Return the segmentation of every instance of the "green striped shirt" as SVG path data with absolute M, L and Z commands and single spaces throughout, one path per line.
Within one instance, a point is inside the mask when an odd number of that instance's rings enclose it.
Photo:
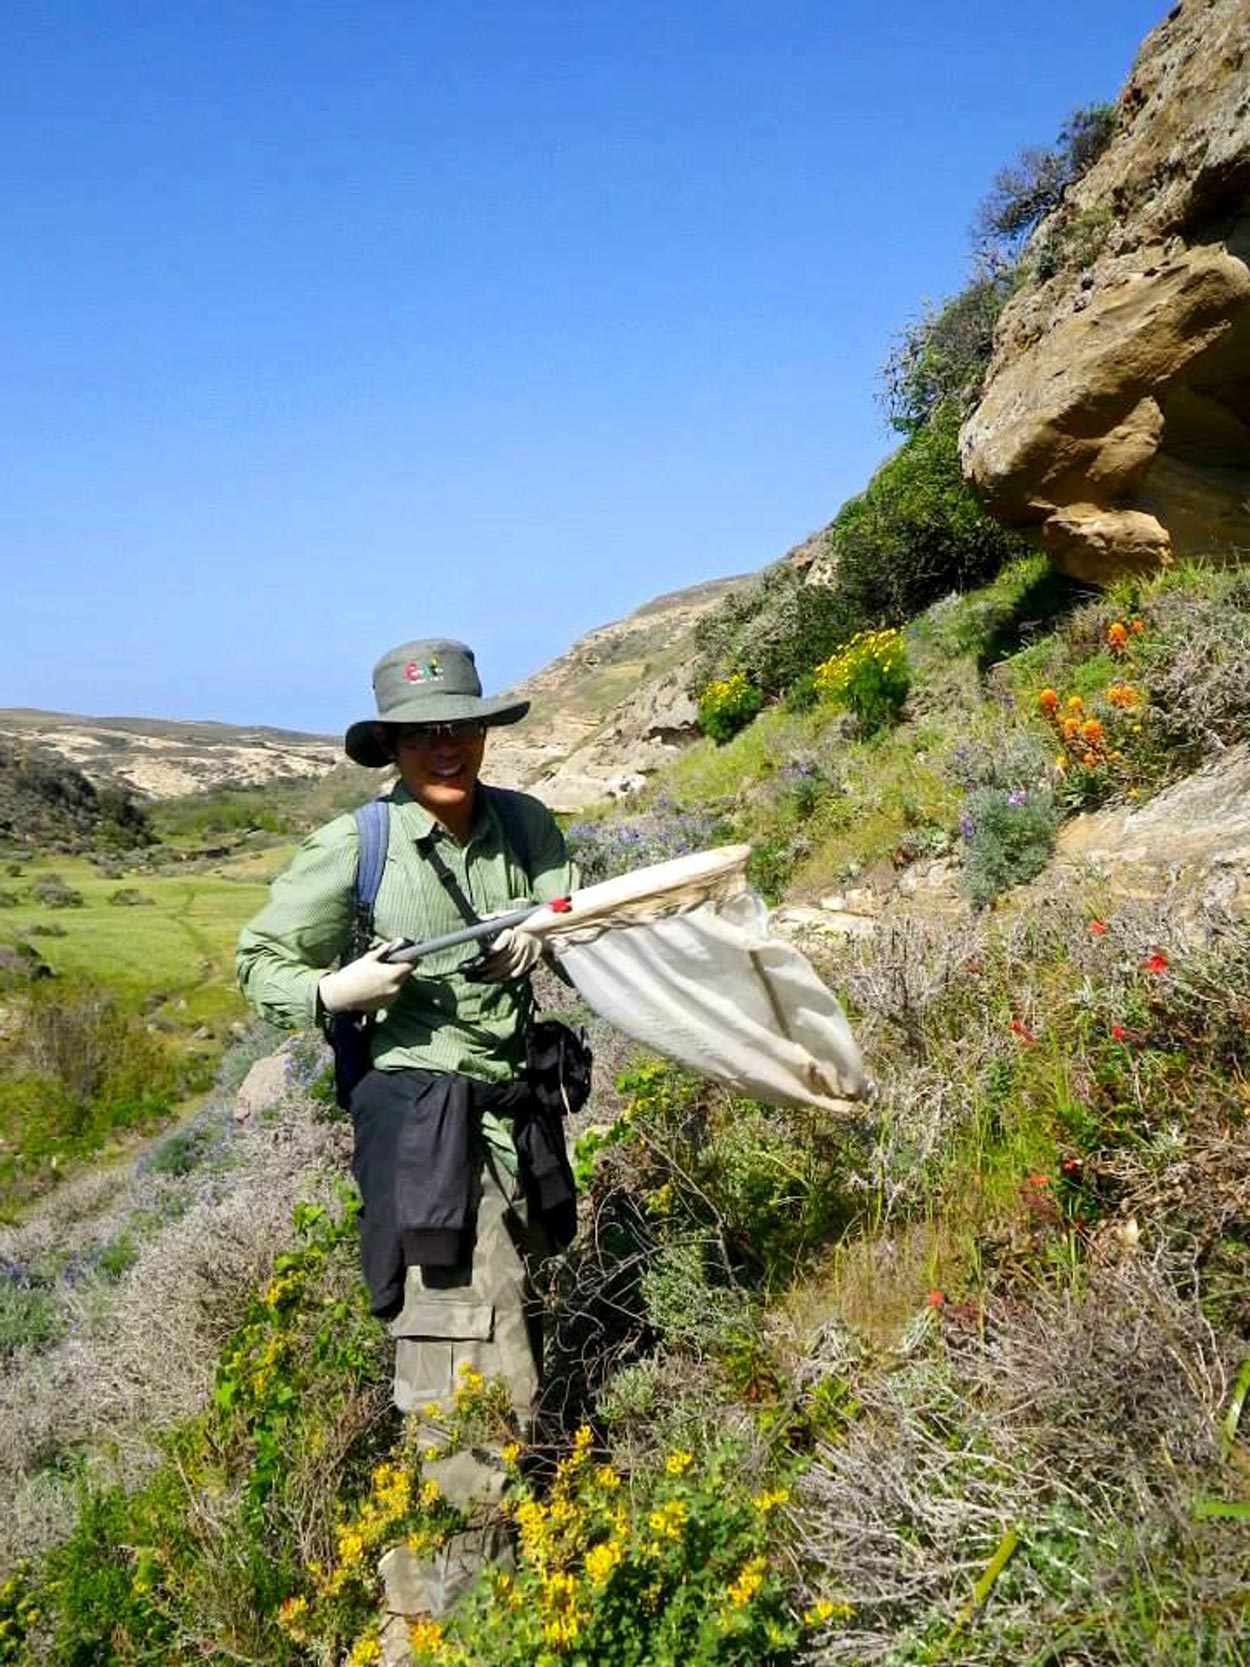
M 559 827 L 546 807 L 529 795 L 512 795 L 516 817 L 527 835 L 529 875 L 508 845 L 498 814 L 488 795 L 480 794 L 470 835 L 463 847 L 399 782 L 392 791 L 387 860 L 375 907 L 375 943 L 399 937 L 426 939 L 459 929 L 465 922 L 425 855 L 434 844 L 479 916 L 519 906 L 529 899 L 548 901 L 572 891 L 575 878 Z M 242 992 L 262 1017 L 278 1025 L 305 1029 L 317 1023 L 317 982 L 349 947 L 359 843 L 354 817 L 344 814 L 309 835 L 272 887 L 268 903 L 242 930 L 236 966 Z M 532 1006 L 528 980 L 474 984 L 459 970 L 480 952 L 471 943 L 419 960 L 392 1008 L 379 1015 L 372 1042 L 373 1062 L 380 1069 L 411 1067 L 459 1072 L 485 1082 L 508 1081 L 524 1063 L 524 1029 Z

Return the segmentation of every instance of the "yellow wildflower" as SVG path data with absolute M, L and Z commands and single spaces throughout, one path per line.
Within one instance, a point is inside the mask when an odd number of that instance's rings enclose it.
M 823 1598 L 816 1601 L 804 1614 L 804 1622 L 810 1626 L 821 1625 L 832 1619 L 847 1619 L 852 1612 L 852 1606 L 846 1602 L 836 1602 Z
M 682 1500 L 670 1500 L 651 1512 L 648 1518 L 648 1526 L 657 1537 L 674 1540 L 679 1539 L 689 1518 L 689 1509 Z
M 365 1634 L 356 1642 L 347 1658 L 346 1667 L 365 1667 L 369 1664 L 380 1660 L 382 1655 L 381 1646 L 377 1637 L 371 1634 Z
M 762 1556 L 749 1560 L 740 1571 L 736 1579 L 728 1588 L 728 1595 L 731 1603 L 738 1608 L 745 1607 L 755 1595 L 763 1583 L 766 1565 L 766 1561 Z
M 683 1475 L 693 1462 L 693 1456 L 691 1452 L 684 1450 L 676 1450 L 667 1456 L 665 1466 L 667 1473 L 676 1476 Z
M 790 1496 L 789 1490 L 784 1488 L 773 1489 L 753 1496 L 752 1503 L 755 1509 L 762 1514 L 768 1514 L 780 1506 L 789 1502 Z
M 623 1559 L 624 1549 L 619 1540 L 611 1539 L 593 1547 L 587 1553 L 585 1559 L 585 1572 L 593 1587 L 599 1587 L 606 1583 L 612 1572 Z
M 432 1479 L 427 1479 L 422 1486 L 420 1496 L 420 1503 L 423 1508 L 428 1509 L 435 1505 L 442 1497 L 442 1491 L 438 1482 Z
M 508 1466 L 515 1465 L 520 1456 L 522 1449 L 520 1443 L 513 1441 L 504 1445 L 501 1451 L 501 1457 L 504 1464 Z
M 621 1487 L 621 1478 L 611 1465 L 601 1465 L 594 1470 L 593 1480 L 603 1491 L 612 1492 Z
M 439 1622 L 426 1617 L 420 1617 L 409 1623 L 409 1638 L 412 1649 L 432 1652 L 441 1647 L 443 1640 L 443 1629 Z

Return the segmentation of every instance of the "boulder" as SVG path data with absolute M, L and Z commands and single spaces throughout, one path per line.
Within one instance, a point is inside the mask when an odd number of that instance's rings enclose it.
M 1069 573 L 1097 583 L 1196 554 L 1233 559 L 1250 545 L 1250 51 L 1245 0 L 1183 0 L 1145 40 L 1119 103 L 1119 126 L 1110 146 L 1035 234 L 1029 249 L 1035 273 L 1003 312 L 983 396 L 960 435 L 964 468 L 997 520 L 1028 535 Z

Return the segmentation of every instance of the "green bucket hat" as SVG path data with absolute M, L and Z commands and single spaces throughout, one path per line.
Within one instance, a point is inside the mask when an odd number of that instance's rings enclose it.
M 345 734 L 344 749 L 353 762 L 376 769 L 392 762 L 377 732 L 378 724 L 433 724 L 474 721 L 490 725 L 505 725 L 517 722 L 529 709 L 529 700 L 484 699 L 472 651 L 464 644 L 450 639 L 416 640 L 388 651 L 375 666 L 372 679 L 378 715 L 351 725 Z

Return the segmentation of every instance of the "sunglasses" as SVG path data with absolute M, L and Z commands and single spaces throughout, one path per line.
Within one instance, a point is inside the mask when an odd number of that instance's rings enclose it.
M 407 725 L 396 728 L 393 732 L 395 746 L 403 748 L 414 748 L 427 747 L 441 741 L 456 741 L 480 739 L 485 735 L 487 726 L 480 721 L 470 720 L 422 725 Z

